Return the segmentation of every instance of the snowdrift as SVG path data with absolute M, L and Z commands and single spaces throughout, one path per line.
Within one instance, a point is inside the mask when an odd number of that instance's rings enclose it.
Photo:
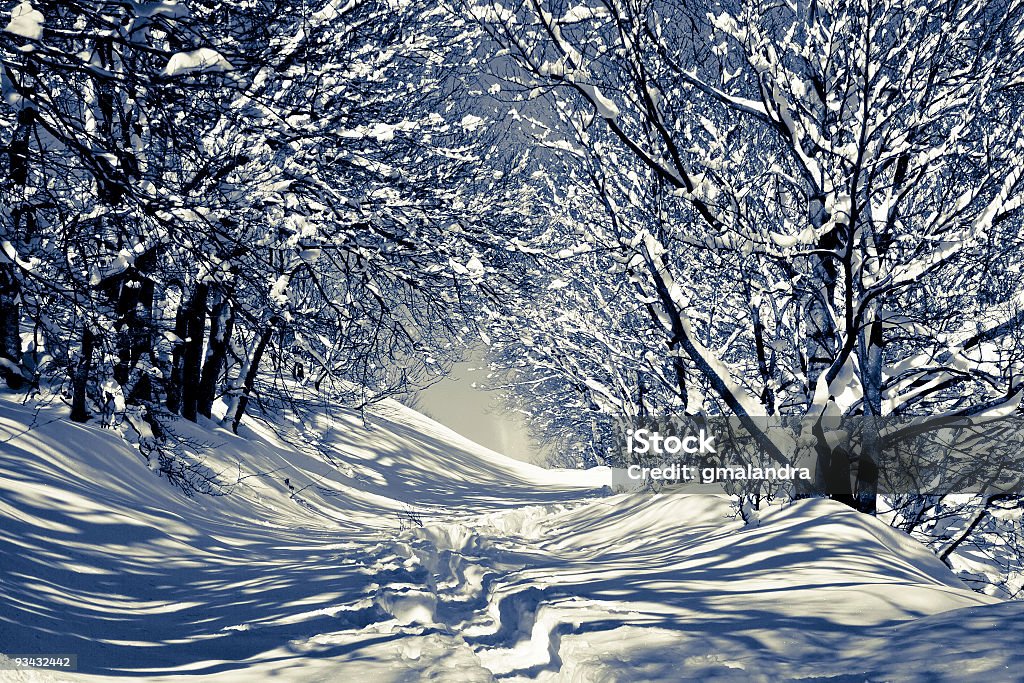
M 829 501 L 808 501 L 775 510 L 750 528 L 734 518 L 727 498 L 707 495 L 602 496 L 608 471 L 549 471 L 496 454 L 395 403 L 370 417 L 371 429 L 347 412 L 268 429 L 252 425 L 239 437 L 209 424 L 175 426 L 178 435 L 201 447 L 204 465 L 228 485 L 220 496 L 186 497 L 154 473 L 140 454 L 109 430 L 69 423 L 61 409 L 34 410 L 0 398 L 0 652 L 7 654 L 76 653 L 79 673 L 0 672 L 0 680 L 142 677 L 151 680 L 200 675 L 226 680 L 482 680 L 525 678 L 563 680 L 774 680 L 799 677 L 839 680 L 1016 680 L 1024 643 L 1024 608 L 970 592 L 930 553 L 895 531 Z

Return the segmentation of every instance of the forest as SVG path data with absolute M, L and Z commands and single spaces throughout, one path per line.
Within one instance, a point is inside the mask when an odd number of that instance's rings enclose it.
M 189 496 L 215 492 L 225 484 L 197 459 L 209 430 L 345 410 L 367 415 L 390 398 L 414 404 L 417 391 L 439 380 L 473 348 L 486 352 L 487 388 L 520 413 L 557 468 L 626 467 L 625 434 L 678 418 L 696 426 L 730 425 L 762 465 L 806 464 L 815 478 L 799 487 L 739 481 L 727 488 L 744 517 L 778 499 L 829 498 L 919 539 L 945 562 L 970 546 L 985 556 L 985 569 L 958 569 L 971 586 L 1007 598 L 1023 590 L 1024 301 L 1024 4 L 1017 0 L 979 2 L 791 0 L 318 0 L 28 0 L 0 3 L 0 380 L 25 405 L 65 406 L 70 422 L 107 428 Z M 892 453 L 931 453 L 935 433 L 954 440 L 908 484 Z

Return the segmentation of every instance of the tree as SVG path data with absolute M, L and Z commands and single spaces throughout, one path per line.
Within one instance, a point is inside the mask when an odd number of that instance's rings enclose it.
M 439 9 L 417 3 L 280 2 L 17 3 L 0 38 L 3 63 L 2 141 L 8 164 L 0 205 L 0 366 L 7 383 L 64 381 L 75 421 L 114 409 L 139 430 L 161 436 L 161 419 L 219 417 L 236 429 L 255 400 L 293 401 L 311 395 L 361 406 L 420 384 L 440 373 L 477 323 L 467 308 L 487 275 L 495 201 L 478 192 L 490 178 L 473 150 L 488 132 L 451 94 L 462 86 L 451 56 L 471 48 L 466 28 L 436 31 Z
M 1021 17 L 1014 1 L 974 6 L 926 2 L 693 4 L 669 1 L 568 3 L 537 1 L 466 7 L 494 41 L 490 70 L 521 109 L 541 100 L 550 113 L 535 115 L 546 128 L 568 135 L 565 156 L 602 170 L 594 197 L 607 208 L 608 218 L 594 238 L 626 264 L 618 270 L 636 285 L 629 304 L 649 307 L 647 327 L 659 336 L 649 349 L 664 359 L 663 375 L 676 377 L 681 410 L 734 414 L 775 459 L 795 455 L 792 439 L 757 427 L 755 416 L 793 415 L 807 418 L 821 485 L 864 511 L 875 509 L 878 452 L 907 433 L 883 429 L 881 421 L 895 416 L 930 415 L 929 428 L 958 418 L 1013 412 L 1021 401 L 1021 344 L 1013 333 L 1021 317 L 1019 210 L 1024 198 L 1018 145 L 1021 127 L 1019 91 Z M 862 448 L 851 472 L 850 454 L 831 446 L 822 421 L 829 416 L 859 416 Z M 696 383 L 709 400 L 706 406 L 687 405 L 688 383 Z

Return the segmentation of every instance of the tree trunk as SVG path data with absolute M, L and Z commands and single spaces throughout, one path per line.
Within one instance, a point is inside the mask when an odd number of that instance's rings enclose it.
M 832 309 L 832 305 L 839 274 L 831 252 L 839 246 L 839 227 L 834 227 L 819 238 L 818 252 L 809 256 L 812 275 L 810 281 L 815 284 L 805 292 L 805 301 L 802 308 L 803 322 L 807 329 L 805 343 L 807 361 L 806 374 L 808 414 L 813 416 L 820 407 L 813 404 L 819 378 L 830 369 L 838 354 L 837 328 Z M 817 482 L 833 499 L 855 508 L 856 502 L 850 479 L 850 453 L 844 448 L 832 448 L 825 439 L 821 421 L 817 420 L 813 429 L 817 444 L 816 472 Z M 816 228 L 820 228 L 830 217 L 825 210 L 823 197 L 812 198 L 809 209 L 809 221 Z
M 193 422 L 197 421 L 201 376 L 202 354 L 205 335 L 206 313 L 209 286 L 204 283 L 198 283 L 186 311 L 187 335 L 183 356 L 181 383 L 181 416 Z
M 857 482 L 856 487 L 857 509 L 863 512 L 874 514 L 876 510 L 881 439 L 882 350 L 883 346 L 882 324 L 875 319 L 860 336 L 861 379 L 864 390 L 864 420 L 861 447 L 857 463 Z
M 233 330 L 234 319 L 233 310 L 227 295 L 221 294 L 211 317 L 211 325 L 208 349 L 202 371 L 199 390 L 198 407 L 198 413 L 208 418 L 212 418 L 212 407 L 216 393 L 217 384 L 225 365 L 230 340 Z
M 118 362 L 114 369 L 114 379 L 128 392 L 127 385 L 130 380 L 131 372 L 138 364 L 144 354 L 152 352 L 152 309 L 154 293 L 154 283 L 148 278 L 136 272 L 127 271 L 120 284 L 117 301 L 118 327 L 117 341 L 118 349 Z
M 19 390 L 25 385 L 25 379 L 20 370 L 21 355 L 20 326 L 21 309 L 18 302 L 19 288 L 10 264 L 0 264 L 0 376 L 12 390 Z
M 20 370 L 21 360 L 20 324 L 21 310 L 19 301 L 20 287 L 15 272 L 15 265 L 9 261 L 0 264 L 0 375 L 10 389 L 19 390 L 24 386 L 25 379 Z M 22 187 L 27 183 L 30 157 L 30 135 L 37 115 L 33 108 L 25 108 L 18 114 L 17 125 L 7 149 L 9 177 L 13 186 Z M 24 215 L 25 220 L 30 220 L 26 210 L 15 208 L 11 215 L 15 220 L 15 235 L 18 231 L 19 216 Z
M 850 461 L 850 453 L 844 446 L 832 447 L 825 436 L 826 426 L 822 422 L 829 419 L 824 417 L 815 421 L 812 432 L 815 438 L 815 447 L 817 452 L 815 474 L 816 479 L 815 485 L 818 490 L 827 494 L 832 499 L 852 507 L 856 507 L 856 502 L 854 494 L 851 488 Z M 832 424 L 828 428 L 835 428 Z
M 132 369 L 138 367 L 144 356 L 148 355 L 152 365 L 156 364 L 156 353 L 154 347 L 154 331 L 153 308 L 155 293 L 155 283 L 147 277 L 141 277 L 139 288 L 139 299 L 133 320 L 134 326 L 134 333 L 131 341 L 132 347 L 129 361 Z M 127 396 L 130 403 L 137 404 L 150 404 L 153 398 L 152 380 L 148 372 L 143 372 L 139 376 L 135 384 Z
M 167 387 L 167 393 L 166 404 L 169 411 L 174 414 L 179 414 L 181 410 L 185 351 L 188 332 L 187 304 L 183 302 L 179 306 L 175 318 L 175 324 L 174 333 L 177 338 L 174 344 L 172 354 L 170 378 Z
M 839 276 L 839 272 L 832 253 L 840 246 L 840 227 L 835 226 L 819 238 L 816 252 L 808 256 L 811 269 L 811 280 L 813 285 L 804 292 L 806 297 L 801 311 L 808 333 L 805 341 L 807 354 L 807 383 L 808 399 L 812 398 L 820 376 L 829 369 L 837 355 L 837 328 L 832 309 L 833 299 Z M 808 209 L 808 221 L 818 231 L 831 217 L 825 208 L 824 196 L 811 197 Z
M 256 344 L 248 365 L 244 370 L 243 382 L 232 420 L 231 428 L 236 434 L 241 421 L 244 416 L 257 376 L 260 363 L 268 345 L 276 329 L 276 321 L 271 321 L 267 328 L 263 331 Z
M 82 346 L 77 365 L 74 371 L 72 379 L 73 385 L 73 393 L 70 419 L 75 422 L 83 423 L 88 421 L 90 417 L 87 405 L 87 388 L 97 336 L 87 322 L 82 331 Z

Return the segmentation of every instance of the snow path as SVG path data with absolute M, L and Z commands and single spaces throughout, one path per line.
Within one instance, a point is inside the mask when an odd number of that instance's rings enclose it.
M 496 455 L 403 408 L 378 418 L 372 431 L 338 419 L 316 432 L 302 432 L 301 450 L 264 431 L 242 439 L 201 425 L 185 436 L 210 442 L 206 465 L 247 476 L 228 496 L 187 499 L 148 471 L 138 455 L 107 431 L 70 424 L 57 412 L 36 420 L 28 409 L 0 401 L 0 653 L 77 652 L 82 673 L 59 677 L 90 680 L 132 676 L 160 681 L 196 675 L 226 681 L 278 679 L 308 681 L 675 680 L 1018 680 L 1024 643 L 1024 609 L 968 591 L 935 557 L 899 533 L 831 501 L 805 501 L 769 512 L 752 528 L 734 519 L 727 498 L 707 495 L 595 496 L 601 472 L 549 472 Z M 49 674 L 0 671 L 0 680 L 54 680 Z
M 372 600 L 406 629 L 406 635 L 446 645 L 433 651 L 470 650 L 484 670 L 460 671 L 458 680 L 524 679 L 587 680 L 778 680 L 859 674 L 851 680 L 963 680 L 964 666 L 989 680 L 1019 680 L 1020 647 L 1024 645 L 1024 608 L 1003 609 L 1002 618 L 984 609 L 995 601 L 965 592 L 934 558 L 890 530 L 830 502 L 808 501 L 771 515 L 763 528 L 742 530 L 738 524 L 721 524 L 726 501 L 704 496 L 667 496 L 647 504 L 662 513 L 674 508 L 692 515 L 685 527 L 692 553 L 667 532 L 658 544 L 646 536 L 587 535 L 579 526 L 609 517 L 593 509 L 611 507 L 623 517 L 634 516 L 641 502 L 609 499 L 576 505 L 536 506 L 454 522 L 430 523 L 391 545 L 378 566 L 410 565 L 421 580 L 381 589 Z M 965 646 L 952 618 L 938 621 L 961 650 L 938 658 L 929 636 L 915 638 L 926 645 L 920 657 L 891 659 L 893 639 L 914 641 L 914 620 L 945 608 L 991 622 L 981 640 Z M 848 526 L 859 527 L 859 548 L 846 538 L 841 556 L 805 551 L 792 555 L 794 537 L 812 544 Z M 395 672 L 410 664 L 408 637 L 399 648 L 379 647 L 377 655 Z M 884 566 L 873 545 L 902 550 L 906 559 L 894 567 Z M 412 647 L 413 654 L 430 651 L 426 644 Z M 998 640 L 989 636 L 996 623 L 1001 628 Z M 977 661 L 980 642 L 985 663 Z M 621 527 L 632 535 L 632 522 Z

